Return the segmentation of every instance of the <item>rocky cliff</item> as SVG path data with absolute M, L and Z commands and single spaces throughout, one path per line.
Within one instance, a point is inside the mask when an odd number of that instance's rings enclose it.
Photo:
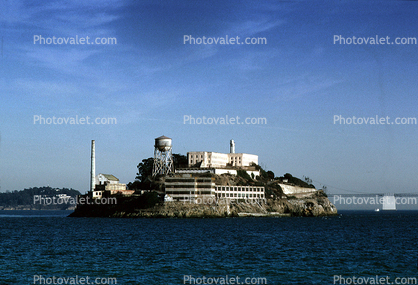
M 69 216 L 74 217 L 118 217 L 133 218 L 138 217 L 161 218 L 194 218 L 217 217 L 259 216 L 301 216 L 308 217 L 336 215 L 338 210 L 335 207 L 321 191 L 319 191 L 309 197 L 297 199 L 285 199 L 267 200 L 266 202 L 254 203 L 249 200 L 241 200 L 235 201 L 219 200 L 217 204 L 198 204 L 186 202 L 170 202 L 160 203 L 148 208 L 139 207 L 135 206 L 134 197 L 116 205 L 88 205 L 80 206 Z

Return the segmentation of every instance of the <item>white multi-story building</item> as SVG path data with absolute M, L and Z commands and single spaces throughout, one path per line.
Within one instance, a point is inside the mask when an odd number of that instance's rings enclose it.
M 220 168 L 228 166 L 238 167 L 251 166 L 251 164 L 258 164 L 258 155 L 249 154 L 243 153 L 230 153 L 226 154 L 224 153 L 210 152 L 201 152 L 187 152 L 188 166 L 191 167 L 199 163 L 201 168 L 209 168 L 213 167 L 216 168 Z
M 213 167 L 224 167 L 229 163 L 229 159 L 228 154 L 212 152 L 188 152 L 187 155 L 188 162 L 188 166 L 191 167 L 195 165 L 200 163 L 200 167 L 202 168 Z
M 216 185 L 215 188 L 215 192 L 216 198 L 242 199 L 263 199 L 265 198 L 265 194 L 264 187 L 260 186 L 234 186 L 220 185 Z
M 250 166 L 253 164 L 258 164 L 258 157 L 257 155 L 242 153 L 235 153 L 235 144 L 232 139 L 230 142 L 230 153 L 204 152 L 188 152 L 187 155 L 188 162 L 188 166 L 191 167 L 199 165 L 200 168 L 222 168 L 227 166 L 236 167 L 243 167 Z
M 261 186 L 239 186 L 215 185 L 215 179 L 211 177 L 194 177 L 190 174 L 183 174 L 182 176 L 170 177 L 166 177 L 165 184 L 165 193 L 170 196 L 173 200 L 180 201 L 195 201 L 200 198 L 205 199 L 213 199 L 213 201 L 220 199 L 240 200 L 243 199 L 253 200 L 257 199 L 258 200 L 265 199 L 265 189 Z

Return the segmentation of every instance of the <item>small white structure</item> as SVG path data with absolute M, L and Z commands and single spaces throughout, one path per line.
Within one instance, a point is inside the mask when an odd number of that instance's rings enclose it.
M 230 140 L 230 152 L 231 154 L 235 153 L 235 144 L 234 140 Z
M 104 191 L 99 190 L 95 190 L 93 191 L 92 192 L 92 198 L 95 199 L 101 199 L 103 195 L 103 193 Z
M 68 199 L 72 198 L 72 197 L 66 194 L 56 194 L 56 197 L 59 199 L 65 199 L 63 200 Z
M 119 179 L 114 176 L 115 175 L 109 174 L 104 174 L 100 173 L 95 177 L 96 183 L 96 185 L 116 184 L 120 183 L 119 182 Z
M 175 200 L 170 196 L 171 195 L 165 194 L 164 198 L 164 202 L 171 202 Z

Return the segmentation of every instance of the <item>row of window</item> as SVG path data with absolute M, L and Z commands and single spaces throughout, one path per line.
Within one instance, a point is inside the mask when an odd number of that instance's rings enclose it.
M 201 191 L 201 190 L 197 192 L 193 191 L 174 191 L 166 190 L 166 194 L 173 195 L 181 195 L 179 194 L 188 195 L 213 195 L 212 191 Z
M 202 188 L 211 188 L 214 186 L 209 184 L 205 185 L 197 185 L 197 187 L 195 187 L 195 184 L 190 184 L 192 185 L 166 185 L 166 189 L 174 189 L 178 188 L 183 189 L 190 189 L 192 190 Z
M 234 193 L 221 193 L 216 197 L 233 198 L 264 198 L 264 194 L 252 194 Z
M 199 179 L 191 178 L 169 178 L 165 180 L 167 184 L 172 183 L 176 183 L 180 182 L 185 183 L 196 183 L 194 182 L 203 183 L 212 183 L 212 179 L 210 178 L 197 178 Z
M 264 188 L 259 187 L 255 188 L 243 187 L 236 187 L 232 186 L 232 187 L 227 186 L 227 187 L 223 186 L 221 187 L 217 187 L 215 188 L 215 192 L 264 192 Z M 212 185 L 208 183 L 209 184 L 201 184 L 197 185 L 193 184 L 187 185 L 183 184 L 179 185 L 166 185 L 166 190 L 173 189 L 191 189 L 188 191 L 197 190 L 203 188 L 208 189 L 206 188 L 211 188 L 214 186 Z
M 238 191 L 255 192 L 264 192 L 264 188 L 260 187 L 255 188 L 245 187 L 224 186 L 220 187 L 216 187 L 216 191 Z

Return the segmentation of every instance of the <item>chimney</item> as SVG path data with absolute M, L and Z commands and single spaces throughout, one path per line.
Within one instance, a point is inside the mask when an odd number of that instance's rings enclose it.
M 235 144 L 234 140 L 230 140 L 230 153 L 235 153 Z
M 90 191 L 93 191 L 95 188 L 95 140 L 92 140 L 91 147 L 91 180 Z

